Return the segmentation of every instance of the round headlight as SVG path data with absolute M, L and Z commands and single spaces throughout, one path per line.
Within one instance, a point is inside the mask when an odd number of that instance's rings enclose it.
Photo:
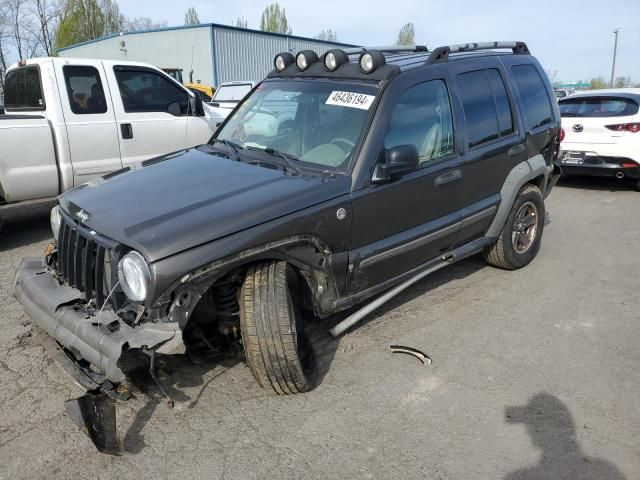
M 335 71 L 339 66 L 343 64 L 348 63 L 349 59 L 347 54 L 343 50 L 335 49 L 336 50 L 331 50 L 325 54 L 324 59 L 324 66 L 326 70 L 331 71 Z
M 363 71 L 368 72 L 372 71 L 373 69 L 373 61 L 372 56 L 368 53 L 366 53 L 361 57 L 360 62 L 360 66 Z
M 281 72 L 289 66 L 294 63 L 295 60 L 292 54 L 287 52 L 285 52 L 277 55 L 274 60 L 274 66 L 277 71 Z
M 370 73 L 386 63 L 385 56 L 379 51 L 375 50 L 371 50 L 363 53 L 360 57 L 359 64 L 361 70 L 365 73 Z
M 296 57 L 296 64 L 297 68 L 301 71 L 305 70 L 312 64 L 318 61 L 318 56 L 314 51 L 310 50 L 305 50 L 298 53 Z
M 50 216 L 50 222 L 53 235 L 55 240 L 59 239 L 58 238 L 59 232 L 61 224 L 61 216 L 60 211 L 57 205 L 51 209 Z
M 140 302 L 144 301 L 147 295 L 150 281 L 150 272 L 147 264 L 143 256 L 136 251 L 132 251 L 123 256 L 118 265 L 118 277 L 121 287 L 128 298 L 133 301 Z
M 325 60 L 325 66 L 328 70 L 332 71 L 336 69 L 338 65 L 337 66 L 337 61 L 335 57 L 335 53 L 330 52 L 326 55 Z
M 300 54 L 299 53 L 296 60 L 296 64 L 299 70 L 305 70 L 308 66 L 307 61 L 304 55 Z

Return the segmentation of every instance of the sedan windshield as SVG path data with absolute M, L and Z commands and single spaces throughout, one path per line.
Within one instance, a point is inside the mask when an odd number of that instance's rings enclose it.
M 317 80 L 283 80 L 263 82 L 233 115 L 217 135 L 218 140 L 231 142 L 238 147 L 250 150 L 262 150 L 271 155 L 275 153 L 311 167 L 315 166 L 338 171 L 345 171 L 365 125 L 369 110 L 378 91 L 373 85 Z

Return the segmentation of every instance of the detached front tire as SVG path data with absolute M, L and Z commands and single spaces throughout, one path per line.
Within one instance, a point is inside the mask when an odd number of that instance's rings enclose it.
M 302 292 L 298 277 L 292 267 L 281 261 L 269 261 L 252 266 L 248 270 L 241 290 L 240 307 L 240 320 L 243 345 L 249 367 L 258 383 L 264 388 L 272 387 L 277 394 L 292 394 L 306 392 L 313 388 L 317 369 L 311 344 L 305 333 L 301 311 L 299 306 Z
M 544 200 L 540 189 L 532 184 L 525 184 L 519 193 L 496 243 L 485 249 L 484 258 L 489 264 L 502 269 L 513 270 L 526 266 L 534 259 L 540 249 L 542 233 L 544 228 L 545 210 Z

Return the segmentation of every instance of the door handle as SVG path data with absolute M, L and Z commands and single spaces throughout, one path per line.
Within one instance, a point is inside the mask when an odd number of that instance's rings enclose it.
M 121 134 L 123 139 L 129 139 L 133 138 L 133 132 L 132 125 L 129 123 L 124 123 L 120 125 L 121 129 Z
M 507 151 L 507 156 L 511 157 L 524 153 L 526 149 L 525 144 L 519 144 L 512 147 Z
M 457 181 L 462 180 L 462 172 L 458 169 L 456 169 L 445 173 L 439 176 L 435 180 L 435 186 L 439 186 Z

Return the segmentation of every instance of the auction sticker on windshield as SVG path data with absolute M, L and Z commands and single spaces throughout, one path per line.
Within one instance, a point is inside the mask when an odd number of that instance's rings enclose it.
M 361 109 L 368 110 L 376 96 L 350 92 L 340 91 L 332 91 L 324 104 L 342 106 Z

